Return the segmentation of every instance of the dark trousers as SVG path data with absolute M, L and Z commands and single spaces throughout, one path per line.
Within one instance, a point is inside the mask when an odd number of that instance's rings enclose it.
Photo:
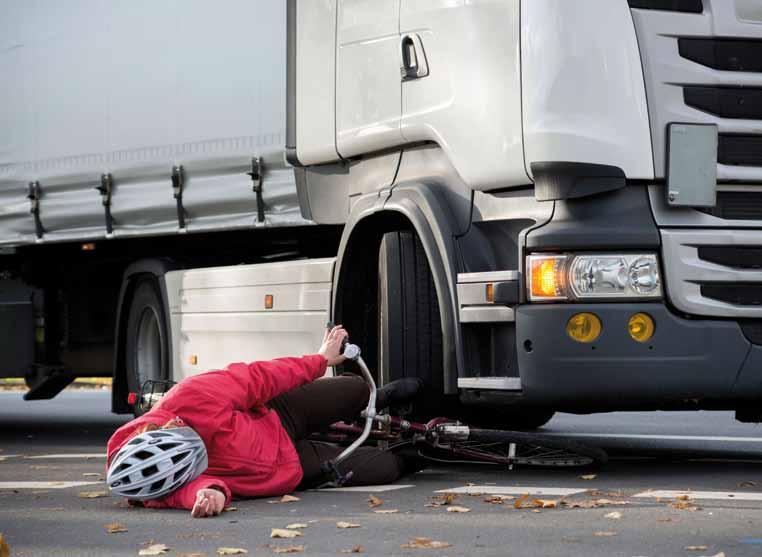
M 315 487 L 329 479 L 321 470 L 321 464 L 339 455 L 344 449 L 332 444 L 307 440 L 308 435 L 325 429 L 334 422 L 355 419 L 367 405 L 369 396 L 369 387 L 359 376 L 346 376 L 323 378 L 283 394 L 269 401 L 268 406 L 278 414 L 282 424 L 295 445 L 303 471 L 303 479 L 299 487 L 303 489 Z M 345 485 L 350 486 L 384 484 L 396 481 L 405 471 L 405 464 L 402 458 L 391 452 L 372 447 L 361 446 L 339 466 L 343 474 L 351 470 L 352 475 Z

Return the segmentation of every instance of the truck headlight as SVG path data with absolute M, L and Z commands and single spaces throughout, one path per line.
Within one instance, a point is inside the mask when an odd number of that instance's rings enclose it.
M 528 281 L 527 288 L 529 301 L 561 301 L 658 299 L 662 297 L 662 291 L 657 256 L 653 254 L 560 254 L 556 255 L 530 255 L 527 259 Z

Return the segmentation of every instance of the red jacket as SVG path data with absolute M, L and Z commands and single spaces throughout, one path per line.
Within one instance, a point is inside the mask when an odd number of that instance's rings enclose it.
M 120 427 L 109 440 L 107 450 L 108 463 L 139 427 L 149 422 L 160 426 L 178 415 L 201 436 L 207 448 L 209 467 L 202 475 L 162 499 L 145 502 L 145 506 L 156 508 L 170 507 L 192 509 L 198 489 L 213 487 L 224 491 L 228 505 L 232 494 L 243 496 L 271 496 L 289 493 L 300 483 L 303 474 L 295 448 L 275 413 L 264 406 L 267 401 L 283 393 L 312 381 L 326 373 L 327 360 L 319 354 L 297 358 L 285 358 L 262 362 L 230 364 L 225 370 L 212 371 L 187 378 L 177 385 L 148 413 Z

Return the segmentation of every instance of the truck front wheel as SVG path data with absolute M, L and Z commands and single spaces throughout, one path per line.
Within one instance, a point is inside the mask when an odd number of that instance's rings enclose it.
M 164 380 L 168 378 L 169 344 L 164 306 L 156 281 L 152 278 L 140 280 L 135 288 L 128 315 L 126 342 L 126 370 L 129 392 L 139 392 L 141 385 L 148 380 Z M 137 417 L 140 413 L 137 409 L 134 411 Z
M 384 384 L 403 377 L 419 377 L 425 382 L 424 393 L 416 407 L 416 413 L 429 414 L 442 411 L 445 403 L 443 392 L 443 361 L 442 332 L 437 294 L 425 251 L 416 234 L 411 231 L 393 231 L 385 234 L 381 242 L 378 262 L 378 355 L 379 383 Z

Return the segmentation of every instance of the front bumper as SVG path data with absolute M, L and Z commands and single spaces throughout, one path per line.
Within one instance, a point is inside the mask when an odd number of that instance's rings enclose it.
M 749 343 L 737 322 L 720 320 L 689 320 L 676 316 L 663 303 L 630 303 L 624 304 L 524 305 L 516 309 L 516 338 L 523 402 L 561 409 L 591 411 L 671 408 L 689 405 L 696 407 L 732 407 L 737 403 L 758 398 L 762 395 L 762 348 Z M 592 345 L 574 342 L 566 333 L 566 323 L 572 315 L 583 311 L 595 313 L 602 320 L 603 332 Z M 650 342 L 642 344 L 631 339 L 627 329 L 628 318 L 638 312 L 648 313 L 656 322 L 656 331 Z

